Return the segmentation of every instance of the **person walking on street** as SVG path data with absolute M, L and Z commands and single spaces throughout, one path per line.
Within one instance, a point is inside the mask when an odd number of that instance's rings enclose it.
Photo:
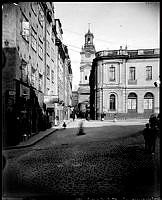
M 153 124 L 150 124 L 150 135 L 149 148 L 149 152 L 153 154 L 155 153 L 155 149 L 156 139 L 156 130 Z
M 73 112 L 73 122 L 75 119 L 75 112 Z
M 146 126 L 143 131 L 143 133 L 145 144 L 145 151 L 148 152 L 149 152 L 149 148 L 150 134 L 150 127 L 148 122 L 145 126 Z

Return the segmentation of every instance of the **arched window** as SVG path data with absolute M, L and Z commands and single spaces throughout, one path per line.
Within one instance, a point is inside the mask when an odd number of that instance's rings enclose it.
M 149 92 L 145 94 L 144 97 L 144 110 L 153 110 L 153 105 L 154 97 L 152 93 Z
M 116 105 L 116 101 L 115 96 L 116 95 L 112 94 L 110 96 L 110 110 L 115 110 L 116 108 L 115 103 Z
M 137 95 L 134 93 L 130 93 L 128 96 L 128 111 L 132 112 L 132 111 L 136 112 L 137 110 Z

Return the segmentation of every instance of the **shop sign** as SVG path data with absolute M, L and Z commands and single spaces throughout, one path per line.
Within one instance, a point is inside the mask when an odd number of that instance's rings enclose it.
M 49 96 L 44 96 L 44 103 L 47 104 L 48 108 L 50 104 L 50 107 L 52 104 L 52 107 L 54 103 L 58 103 L 58 96 L 52 95 L 47 95 Z
M 16 94 L 16 92 L 11 90 L 10 92 L 9 90 L 9 95 L 11 95 L 11 96 Z
M 30 97 L 30 88 L 25 86 L 21 84 L 20 87 L 20 96 L 23 96 L 27 99 L 31 98 Z

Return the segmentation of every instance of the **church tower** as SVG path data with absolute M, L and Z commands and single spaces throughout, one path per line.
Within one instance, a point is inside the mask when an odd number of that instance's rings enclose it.
M 89 26 L 88 31 L 85 35 L 85 42 L 84 47 L 83 45 L 80 53 L 81 55 L 80 72 L 80 81 L 78 91 L 78 101 L 79 105 L 78 106 L 80 111 L 84 114 L 86 112 L 90 102 L 89 101 L 90 93 L 89 78 L 91 69 L 93 60 L 95 57 L 95 51 L 96 53 L 95 47 L 93 43 L 93 39 L 94 39 L 93 33 L 91 33 L 90 28 Z

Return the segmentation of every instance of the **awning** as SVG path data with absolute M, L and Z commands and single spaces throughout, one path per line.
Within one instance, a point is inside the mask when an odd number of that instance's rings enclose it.
M 58 103 L 59 102 L 58 95 L 45 95 L 44 98 L 44 102 L 47 106 L 48 107 L 54 106 L 53 105 L 54 103 Z

